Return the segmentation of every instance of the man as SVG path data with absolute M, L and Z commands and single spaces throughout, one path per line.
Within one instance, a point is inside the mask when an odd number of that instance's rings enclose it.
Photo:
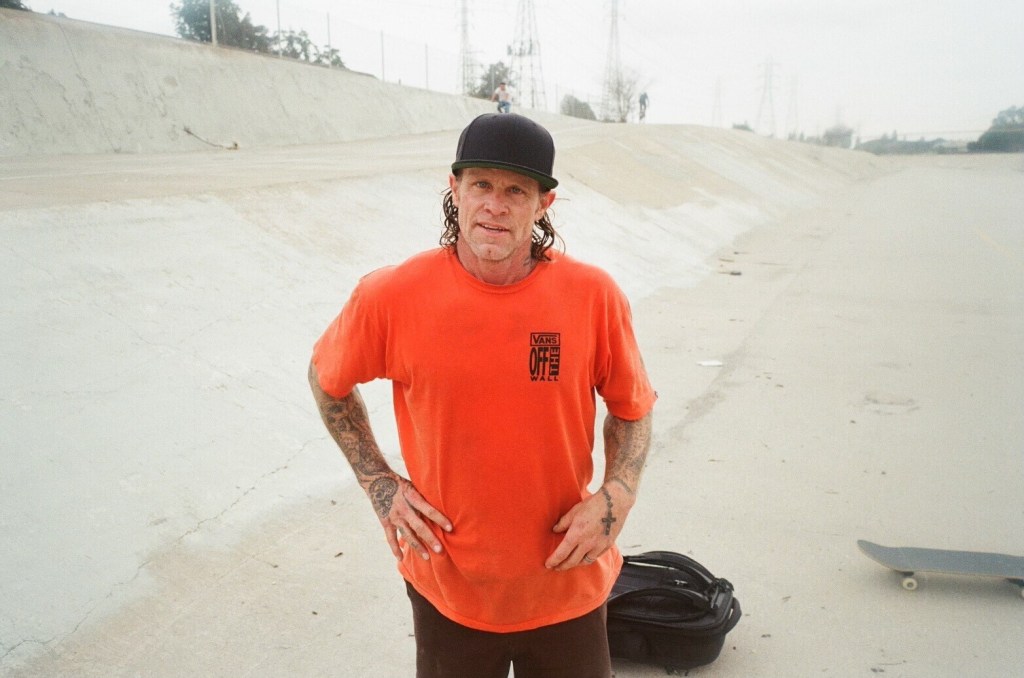
M 379 518 L 412 602 L 419 678 L 505 678 L 512 664 L 517 678 L 606 678 L 611 675 L 603 606 L 622 563 L 615 541 L 633 504 L 649 444 L 654 398 L 633 334 L 628 303 L 607 273 L 550 249 L 557 238 L 546 212 L 555 199 L 554 144 L 547 130 L 521 115 L 492 113 L 479 116 L 462 131 L 444 200 L 445 227 L 440 247 L 365 276 L 314 349 L 309 377 L 323 420 L 344 453 Z M 375 441 L 357 385 L 378 378 L 391 379 L 401 449 L 409 479 L 390 468 Z M 606 467 L 603 485 L 590 494 L 596 392 L 605 399 L 609 413 L 604 423 Z
M 496 101 L 498 104 L 498 111 L 501 113 L 510 113 L 511 109 L 511 100 L 512 96 L 510 91 L 508 91 L 506 82 L 501 82 L 496 90 L 492 94 L 491 101 Z

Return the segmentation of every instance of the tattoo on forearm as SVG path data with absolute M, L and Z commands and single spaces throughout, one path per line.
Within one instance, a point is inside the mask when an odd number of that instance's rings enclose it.
M 606 451 L 610 451 L 606 476 L 607 482 L 616 482 L 632 495 L 634 495 L 642 474 L 650 444 L 651 424 L 650 415 L 636 421 L 626 421 L 610 415 L 605 422 L 604 428 Z
M 369 486 L 368 491 L 372 504 L 379 517 L 383 519 L 387 518 L 390 513 L 392 506 L 394 497 L 398 489 L 398 484 L 395 479 L 387 476 L 383 476 L 374 480 Z
M 309 368 L 308 379 L 324 424 L 348 461 L 358 481 L 368 494 L 372 507 L 382 521 L 388 519 L 396 496 L 399 490 L 399 480 L 388 465 L 375 440 L 364 403 L 357 389 L 353 389 L 346 397 L 336 398 L 324 392 L 320 386 L 318 376 L 312 362 Z
M 375 442 L 365 409 L 357 393 L 355 391 L 342 399 L 334 399 L 325 395 L 321 397 L 321 413 L 326 427 L 343 452 L 361 483 L 365 483 L 370 478 L 390 471 Z
M 603 485 L 600 489 L 605 498 L 607 511 L 606 516 L 601 521 L 604 525 L 604 535 L 607 536 L 611 534 L 612 524 L 618 521 L 613 514 L 613 503 L 611 495 Z

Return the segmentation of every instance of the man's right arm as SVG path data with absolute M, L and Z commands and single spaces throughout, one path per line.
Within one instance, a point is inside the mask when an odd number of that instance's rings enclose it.
M 425 558 L 429 558 L 428 549 L 441 553 L 441 546 L 424 519 L 429 519 L 448 531 L 452 529 L 450 521 L 426 501 L 409 481 L 392 470 L 381 452 L 373 434 L 364 402 L 356 388 L 346 396 L 337 399 L 321 389 L 315 365 L 311 362 L 309 366 L 308 379 L 324 424 L 348 461 L 360 485 L 367 494 L 382 525 L 391 550 L 398 559 L 402 554 L 398 541 L 399 535 Z

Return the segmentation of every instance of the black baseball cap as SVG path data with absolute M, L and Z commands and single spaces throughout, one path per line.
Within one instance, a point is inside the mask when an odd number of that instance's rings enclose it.
M 462 132 L 458 143 L 456 159 L 452 166 L 452 172 L 466 168 L 479 167 L 509 170 L 535 179 L 544 188 L 549 190 L 558 186 L 558 181 L 551 175 L 555 152 L 553 139 L 546 129 L 527 117 L 512 113 L 487 113 L 476 117 Z

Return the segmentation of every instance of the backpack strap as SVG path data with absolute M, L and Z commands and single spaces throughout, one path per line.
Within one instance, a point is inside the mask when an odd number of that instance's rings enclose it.
M 691 573 L 704 582 L 707 587 L 718 586 L 729 591 L 733 590 L 732 584 L 724 579 L 715 577 L 708 569 L 692 558 L 675 552 L 665 551 L 651 551 L 636 555 L 624 556 L 624 562 L 672 568 Z

